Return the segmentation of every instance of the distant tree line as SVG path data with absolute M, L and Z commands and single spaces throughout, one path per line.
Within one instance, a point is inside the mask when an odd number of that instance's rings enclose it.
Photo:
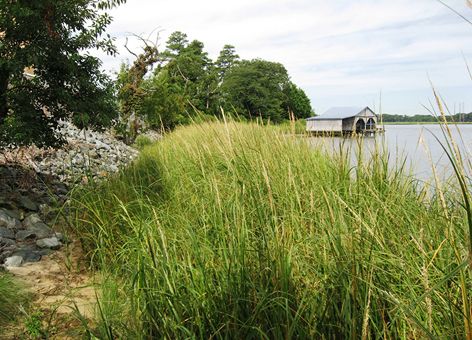
M 383 122 L 437 122 L 438 118 L 432 115 L 412 115 L 414 116 L 401 115 L 383 114 L 382 116 Z M 445 119 L 449 122 L 472 122 L 472 112 L 470 113 L 460 113 L 452 115 L 447 115 Z
M 199 117 L 220 117 L 223 111 L 229 115 L 236 115 L 245 119 L 261 119 L 278 123 L 291 117 L 304 118 L 311 116 L 313 112 L 310 101 L 305 92 L 291 81 L 287 71 L 282 64 L 259 59 L 249 60 L 241 60 L 232 45 L 225 45 L 216 60 L 211 60 L 204 48 L 204 44 L 197 40 L 189 41 L 186 34 L 178 31 L 171 34 L 166 43 L 165 50 L 159 53 L 154 49 L 151 58 L 145 59 L 150 56 L 150 45 L 146 47 L 133 64 L 123 64 L 119 73 L 117 83 L 119 107 L 126 117 L 131 115 L 142 118 L 150 127 L 170 129 L 179 124 L 184 124 Z M 142 70 L 154 70 L 145 75 Z M 136 68 L 137 60 L 141 62 Z

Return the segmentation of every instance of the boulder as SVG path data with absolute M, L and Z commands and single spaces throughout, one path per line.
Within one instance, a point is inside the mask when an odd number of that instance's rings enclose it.
M 19 267 L 21 266 L 23 262 L 23 258 L 20 256 L 12 256 L 5 259 L 4 265 L 6 268 L 15 267 Z
M 32 211 L 37 211 L 38 209 L 38 205 L 34 202 L 27 196 L 20 196 L 19 201 L 18 203 L 24 208 L 27 210 Z
M 0 227 L 4 227 L 10 229 L 18 229 L 20 226 L 21 228 L 21 222 L 18 220 L 10 216 L 5 209 L 0 209 Z
M 29 229 L 33 228 L 35 224 L 39 223 L 43 223 L 43 222 L 39 215 L 35 213 L 34 213 L 25 217 L 25 218 L 23 221 L 23 227 L 24 225 L 25 229 Z
M 50 228 L 45 224 L 41 222 L 39 223 L 37 223 L 31 228 L 29 230 L 35 233 L 37 239 L 47 238 L 53 234 L 53 230 Z
M 16 240 L 20 241 L 24 241 L 29 239 L 33 239 L 36 238 L 36 232 L 32 230 L 21 230 L 16 233 Z
M 15 246 L 16 244 L 16 242 L 12 239 L 8 238 L 0 237 L 0 247 L 2 248 L 6 247 Z
M 24 226 L 26 230 L 34 232 L 36 234 L 36 238 L 40 239 L 41 238 L 45 238 L 50 236 L 54 234 L 54 233 L 51 228 L 48 227 L 41 219 L 38 214 L 31 214 L 26 217 L 23 221 L 23 226 Z
M 22 219 L 22 215 L 20 211 L 16 210 L 13 210 L 3 209 L 4 213 L 5 213 L 11 217 L 15 219 L 20 220 Z
M 18 256 L 22 257 L 23 261 L 23 263 L 32 262 L 38 262 L 40 261 L 42 257 L 39 250 L 25 249 L 21 249 L 12 253 L 12 256 Z
M 56 237 L 52 237 L 50 238 L 46 238 L 40 239 L 36 241 L 36 245 L 40 248 L 44 248 L 56 250 L 60 248 L 62 245 L 62 244 Z
M 11 229 L 6 228 L 4 227 L 0 227 L 0 238 L 15 239 L 15 232 Z

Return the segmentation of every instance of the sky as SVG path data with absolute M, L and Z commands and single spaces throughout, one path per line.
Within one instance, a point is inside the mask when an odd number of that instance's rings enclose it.
M 114 37 L 120 52 L 117 58 L 101 56 L 106 70 L 118 70 L 121 60 L 134 59 L 124 48 L 126 37 L 137 34 L 147 37 L 151 32 L 159 32 L 159 49 L 163 51 L 168 35 L 177 30 L 187 34 L 190 40 L 196 39 L 203 42 L 210 57 L 215 60 L 224 44 L 232 44 L 242 59 L 258 58 L 281 63 L 286 67 L 293 82 L 305 90 L 316 113 L 321 114 L 331 106 L 369 106 L 377 112 L 396 114 L 425 114 L 433 101 L 432 86 L 436 88 L 452 112 L 472 112 L 472 79 L 467 70 L 467 63 L 472 67 L 472 25 L 436 0 L 198 0 L 129 0 L 126 4 L 112 10 L 113 21 L 108 31 Z M 443 0 L 472 22 L 472 0 Z M 131 39 L 128 44 L 132 50 L 139 52 L 138 42 Z

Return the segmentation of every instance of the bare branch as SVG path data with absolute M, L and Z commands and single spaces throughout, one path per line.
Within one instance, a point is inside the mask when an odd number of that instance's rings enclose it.
M 126 42 L 124 46 L 128 52 L 134 56 L 136 58 L 138 58 L 138 55 L 133 52 L 129 49 L 127 45 L 128 45 L 128 37 L 126 37 Z

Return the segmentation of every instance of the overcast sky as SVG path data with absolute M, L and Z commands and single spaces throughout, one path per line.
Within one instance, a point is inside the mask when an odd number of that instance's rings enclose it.
M 214 60 L 224 44 L 233 44 L 242 59 L 260 58 L 284 64 L 294 82 L 306 91 L 317 113 L 321 113 L 331 106 L 369 106 L 378 111 L 381 91 L 383 113 L 410 114 L 426 112 L 422 105 L 427 105 L 432 96 L 429 80 L 437 87 L 452 111 L 458 111 L 462 104 L 467 112 L 472 111 L 472 81 L 468 74 L 464 58 L 472 65 L 472 26 L 435 0 L 198 0 L 129 0 L 126 4 L 112 11 L 114 21 L 108 30 L 116 39 L 121 53 L 117 59 L 103 58 L 106 68 L 116 70 L 121 60 L 133 57 L 123 49 L 125 37 L 131 33 L 147 35 L 156 28 L 160 30 L 160 45 L 162 50 L 169 34 L 177 30 L 185 32 L 189 37 L 203 42 L 208 53 Z M 468 7 L 465 0 L 446 0 L 444 1 L 472 21 L 472 8 Z

